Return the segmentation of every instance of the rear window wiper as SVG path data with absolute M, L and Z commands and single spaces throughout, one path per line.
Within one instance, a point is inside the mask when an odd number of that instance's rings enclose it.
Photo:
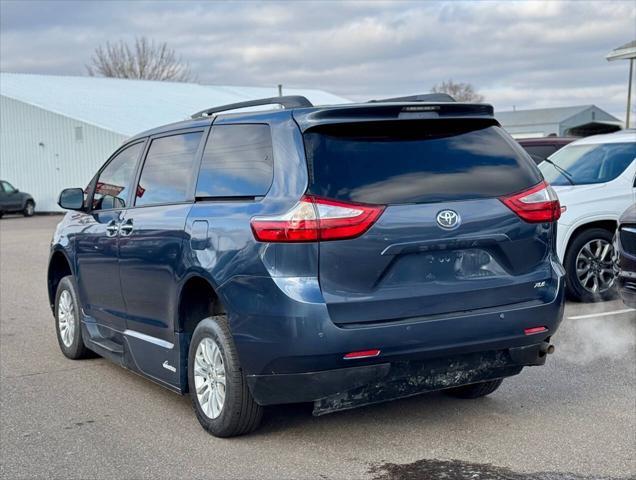
M 559 166 L 548 158 L 547 157 L 544 161 L 552 165 L 555 169 L 561 173 L 566 180 L 572 185 L 576 185 L 573 179 L 571 174 L 566 170 Z

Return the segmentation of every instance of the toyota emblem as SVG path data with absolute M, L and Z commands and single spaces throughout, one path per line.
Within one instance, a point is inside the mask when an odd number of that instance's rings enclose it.
M 445 229 L 453 229 L 458 227 L 460 223 L 460 218 L 459 214 L 452 210 L 441 210 L 437 215 L 436 219 L 439 226 Z

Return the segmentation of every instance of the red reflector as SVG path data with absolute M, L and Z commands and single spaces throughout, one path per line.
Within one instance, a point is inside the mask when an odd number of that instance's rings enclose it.
M 370 349 L 372 350 L 368 350 L 353 352 L 351 352 L 347 354 L 342 358 L 346 359 L 358 359 L 376 357 L 380 354 L 380 350 L 378 349 Z
M 530 335 L 545 332 L 549 330 L 544 326 L 527 328 L 523 331 L 525 335 Z
M 499 198 L 502 202 L 522 219 L 529 223 L 541 223 L 557 221 L 560 218 L 562 211 L 556 192 L 544 181 L 522 192 Z

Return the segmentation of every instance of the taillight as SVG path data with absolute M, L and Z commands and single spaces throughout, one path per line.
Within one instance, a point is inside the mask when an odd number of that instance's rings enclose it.
M 527 222 L 532 223 L 539 223 L 552 222 L 558 220 L 561 215 L 561 207 L 556 192 L 544 181 L 527 190 L 511 195 L 499 198 L 501 201 L 521 218 Z
M 385 207 L 376 205 L 370 205 L 338 201 L 310 195 L 305 195 L 291 210 L 281 215 L 273 216 L 254 217 L 251 222 L 251 226 L 256 239 L 263 242 L 305 242 L 348 239 L 360 236 L 372 226 L 382 213 Z

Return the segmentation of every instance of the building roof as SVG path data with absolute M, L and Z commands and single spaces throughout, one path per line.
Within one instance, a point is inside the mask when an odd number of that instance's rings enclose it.
M 622 59 L 632 59 L 636 58 L 636 39 L 612 50 L 606 57 L 607 60 L 610 61 Z
M 523 110 L 496 112 L 495 116 L 500 123 L 506 127 L 527 125 L 550 124 L 555 124 L 563 122 L 574 116 L 583 112 L 591 108 L 599 108 L 593 105 L 547 108 Z M 616 123 L 621 121 L 606 112 L 603 112 L 615 119 Z
M 277 87 L 258 87 L 206 85 L 191 83 L 182 83 L 81 76 L 59 76 L 12 73 L 0 73 L 0 94 L 7 97 L 128 136 L 161 125 L 186 119 L 203 108 L 278 95 Z M 316 105 L 349 103 L 349 100 L 321 90 L 284 88 L 284 95 L 303 95 Z

